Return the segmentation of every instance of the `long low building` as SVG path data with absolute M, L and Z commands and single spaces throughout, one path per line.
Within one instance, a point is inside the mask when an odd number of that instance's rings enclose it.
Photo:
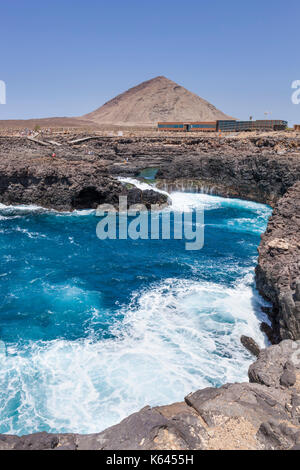
M 159 122 L 158 125 L 158 129 L 162 131 L 212 131 L 216 131 L 216 125 L 217 121 L 213 121 L 211 122 Z
M 225 132 L 239 132 L 244 131 L 267 130 L 277 131 L 286 129 L 288 125 L 288 122 L 283 120 L 266 120 L 246 121 L 224 120 L 217 120 L 219 121 L 203 122 L 158 122 L 158 130 L 161 131 L 201 132 L 216 132 L 220 131 Z

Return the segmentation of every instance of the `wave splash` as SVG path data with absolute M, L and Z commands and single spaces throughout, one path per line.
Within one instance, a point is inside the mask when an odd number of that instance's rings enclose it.
M 157 243 L 153 252 L 143 244 L 139 259 L 138 244 L 128 245 L 122 261 L 129 274 L 124 280 L 119 268 L 120 258 L 104 260 L 108 250 L 100 247 L 91 235 L 97 221 L 93 211 L 60 214 L 35 207 L 0 207 L 0 235 L 10 234 L 6 246 L 6 271 L 0 275 L 1 284 L 6 278 L 12 295 L 7 301 L 16 322 L 26 314 L 30 323 L 29 312 L 22 312 L 24 286 L 12 290 L 16 282 L 15 268 L 18 276 L 23 272 L 27 274 L 26 285 L 49 306 L 49 312 L 42 312 L 43 304 L 30 303 L 43 328 L 47 321 L 52 329 L 56 318 L 61 322 L 59 333 L 53 339 L 14 341 L 14 322 L 6 322 L 6 332 L 11 329 L 11 339 L 0 351 L 0 406 L 1 412 L 0 433 L 25 434 L 39 431 L 91 433 L 99 432 L 146 405 L 156 406 L 181 401 L 186 394 L 205 386 L 219 386 L 224 383 L 247 380 L 247 370 L 252 359 L 240 343 L 240 335 L 245 334 L 251 336 L 263 347 L 265 340 L 260 330 L 260 306 L 264 303 L 253 288 L 253 273 L 259 235 L 265 228 L 270 209 L 260 204 L 199 194 L 171 193 L 172 210 L 193 210 L 200 205 L 205 207 L 208 215 L 206 222 L 207 235 L 206 251 L 192 258 L 178 246 Z M 116 286 L 135 286 L 123 296 L 131 300 L 116 302 L 116 312 L 104 306 L 105 295 Z M 115 280 L 104 289 L 91 279 L 91 262 L 96 266 L 99 261 Z M 61 325 L 72 325 L 77 318 L 77 330 L 82 329 L 82 337 L 67 338 Z M 31 265 L 33 257 L 25 258 L 25 268 L 19 262 L 16 252 L 18 246 L 23 246 L 24 256 L 33 249 L 35 264 Z M 105 317 L 109 327 L 108 334 L 101 339 L 97 334 L 97 329 Z M 78 270 L 74 279 L 68 279 L 69 271 L 74 272 L 74 259 Z M 239 253 L 246 247 L 245 256 L 252 258 L 246 264 Z M 224 251 L 218 252 L 218 241 L 212 242 L 218 234 Z M 0 311 L 0 323 L 6 321 L 6 312 Z M 47 241 L 48 250 L 40 249 L 40 244 Z M 14 303 L 13 296 L 20 296 L 19 303 Z M 65 255 L 59 259 L 58 246 Z M 47 275 L 42 267 L 47 260 L 47 266 Z M 145 270 L 141 273 L 141 259 Z M 100 280 L 105 284 L 107 275 Z M 93 260 L 99 251 L 99 259 Z M 15 248 L 11 241 L 15 237 Z
M 74 341 L 57 340 L 48 342 L 29 343 L 21 352 L 8 347 L 7 357 L 0 357 L 0 378 L 7 391 L 0 401 L 3 416 L 1 424 L 2 432 L 21 434 L 43 429 L 51 432 L 71 432 L 86 433 L 99 432 L 146 405 L 162 405 L 180 400 L 191 391 L 208 386 L 219 386 L 223 383 L 247 380 L 246 371 L 252 360 L 239 341 L 241 334 L 251 334 L 263 347 L 264 339 L 259 329 L 259 321 L 252 308 L 253 301 L 259 306 L 260 298 L 254 298 L 251 286 L 246 278 L 233 289 L 211 283 L 200 283 L 170 279 L 142 293 L 135 293 L 129 306 L 123 313 L 125 317 L 112 327 L 113 338 L 95 342 L 90 339 Z M 9 408 L 18 405 L 18 415 L 9 416 Z

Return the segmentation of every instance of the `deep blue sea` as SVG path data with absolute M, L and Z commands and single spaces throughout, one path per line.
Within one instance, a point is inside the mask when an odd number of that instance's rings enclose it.
M 240 334 L 251 335 L 263 346 L 265 340 L 259 329 L 262 314 L 260 308 L 263 302 L 254 288 L 254 272 L 260 235 L 265 229 L 271 210 L 267 205 L 200 194 L 172 193 L 172 211 L 205 209 L 205 244 L 201 251 L 186 251 L 184 240 L 99 240 L 96 235 L 96 227 L 99 220 L 94 211 L 79 211 L 72 213 L 59 213 L 35 207 L 0 207 L 0 341 L 0 433 L 24 434 L 39 431 L 91 433 L 100 431 L 147 405 L 160 405 L 182 400 L 187 393 L 206 386 L 219 386 L 226 382 L 247 380 L 247 370 L 252 358 L 240 344 Z

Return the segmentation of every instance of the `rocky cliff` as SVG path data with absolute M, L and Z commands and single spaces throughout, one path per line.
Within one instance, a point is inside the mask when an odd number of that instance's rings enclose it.
M 278 202 L 275 207 L 273 214 L 269 222 L 266 232 L 263 236 L 259 249 L 259 259 L 256 271 L 256 278 L 257 286 L 262 295 L 272 302 L 273 307 L 269 314 L 273 323 L 273 327 L 278 339 L 284 339 L 288 338 L 295 339 L 300 339 L 300 183 L 298 180 L 286 193 Z
M 72 209 L 72 199 L 78 195 L 78 191 L 88 187 L 93 187 L 101 193 L 103 198 L 110 199 L 112 193 L 120 191 L 120 184 L 115 180 L 115 176 L 138 176 L 141 171 L 149 166 L 157 168 L 158 184 L 167 188 L 184 188 L 196 191 L 202 190 L 225 196 L 246 198 L 273 205 L 295 183 L 300 179 L 300 139 L 284 136 L 263 137 L 250 135 L 250 137 L 241 138 L 229 137 L 179 137 L 117 138 L 98 137 L 76 143 L 61 137 L 57 140 L 59 145 L 44 146 L 23 138 L 0 138 L 0 203 L 35 203 L 59 209 L 64 208 Z

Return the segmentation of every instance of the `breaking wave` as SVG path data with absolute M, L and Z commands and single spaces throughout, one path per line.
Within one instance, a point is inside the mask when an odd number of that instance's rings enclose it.
M 0 271 L 0 289 L 3 301 L 0 307 L 0 433 L 22 434 L 40 431 L 89 433 L 98 432 L 147 405 L 160 405 L 182 400 L 187 393 L 206 386 L 219 386 L 224 383 L 247 380 L 247 370 L 252 358 L 240 343 L 240 335 L 245 334 L 254 337 L 262 347 L 266 341 L 258 326 L 263 317 L 260 308 L 264 303 L 255 290 L 253 279 L 260 233 L 264 231 L 271 211 L 269 207 L 255 203 L 198 194 L 172 193 L 172 210 L 193 210 L 198 207 L 205 208 L 205 246 L 198 252 L 185 252 L 183 241 L 117 241 L 100 242 L 95 235 L 97 219 L 93 210 L 59 214 L 36 207 L 0 207 L 0 253 L 3 260 Z

